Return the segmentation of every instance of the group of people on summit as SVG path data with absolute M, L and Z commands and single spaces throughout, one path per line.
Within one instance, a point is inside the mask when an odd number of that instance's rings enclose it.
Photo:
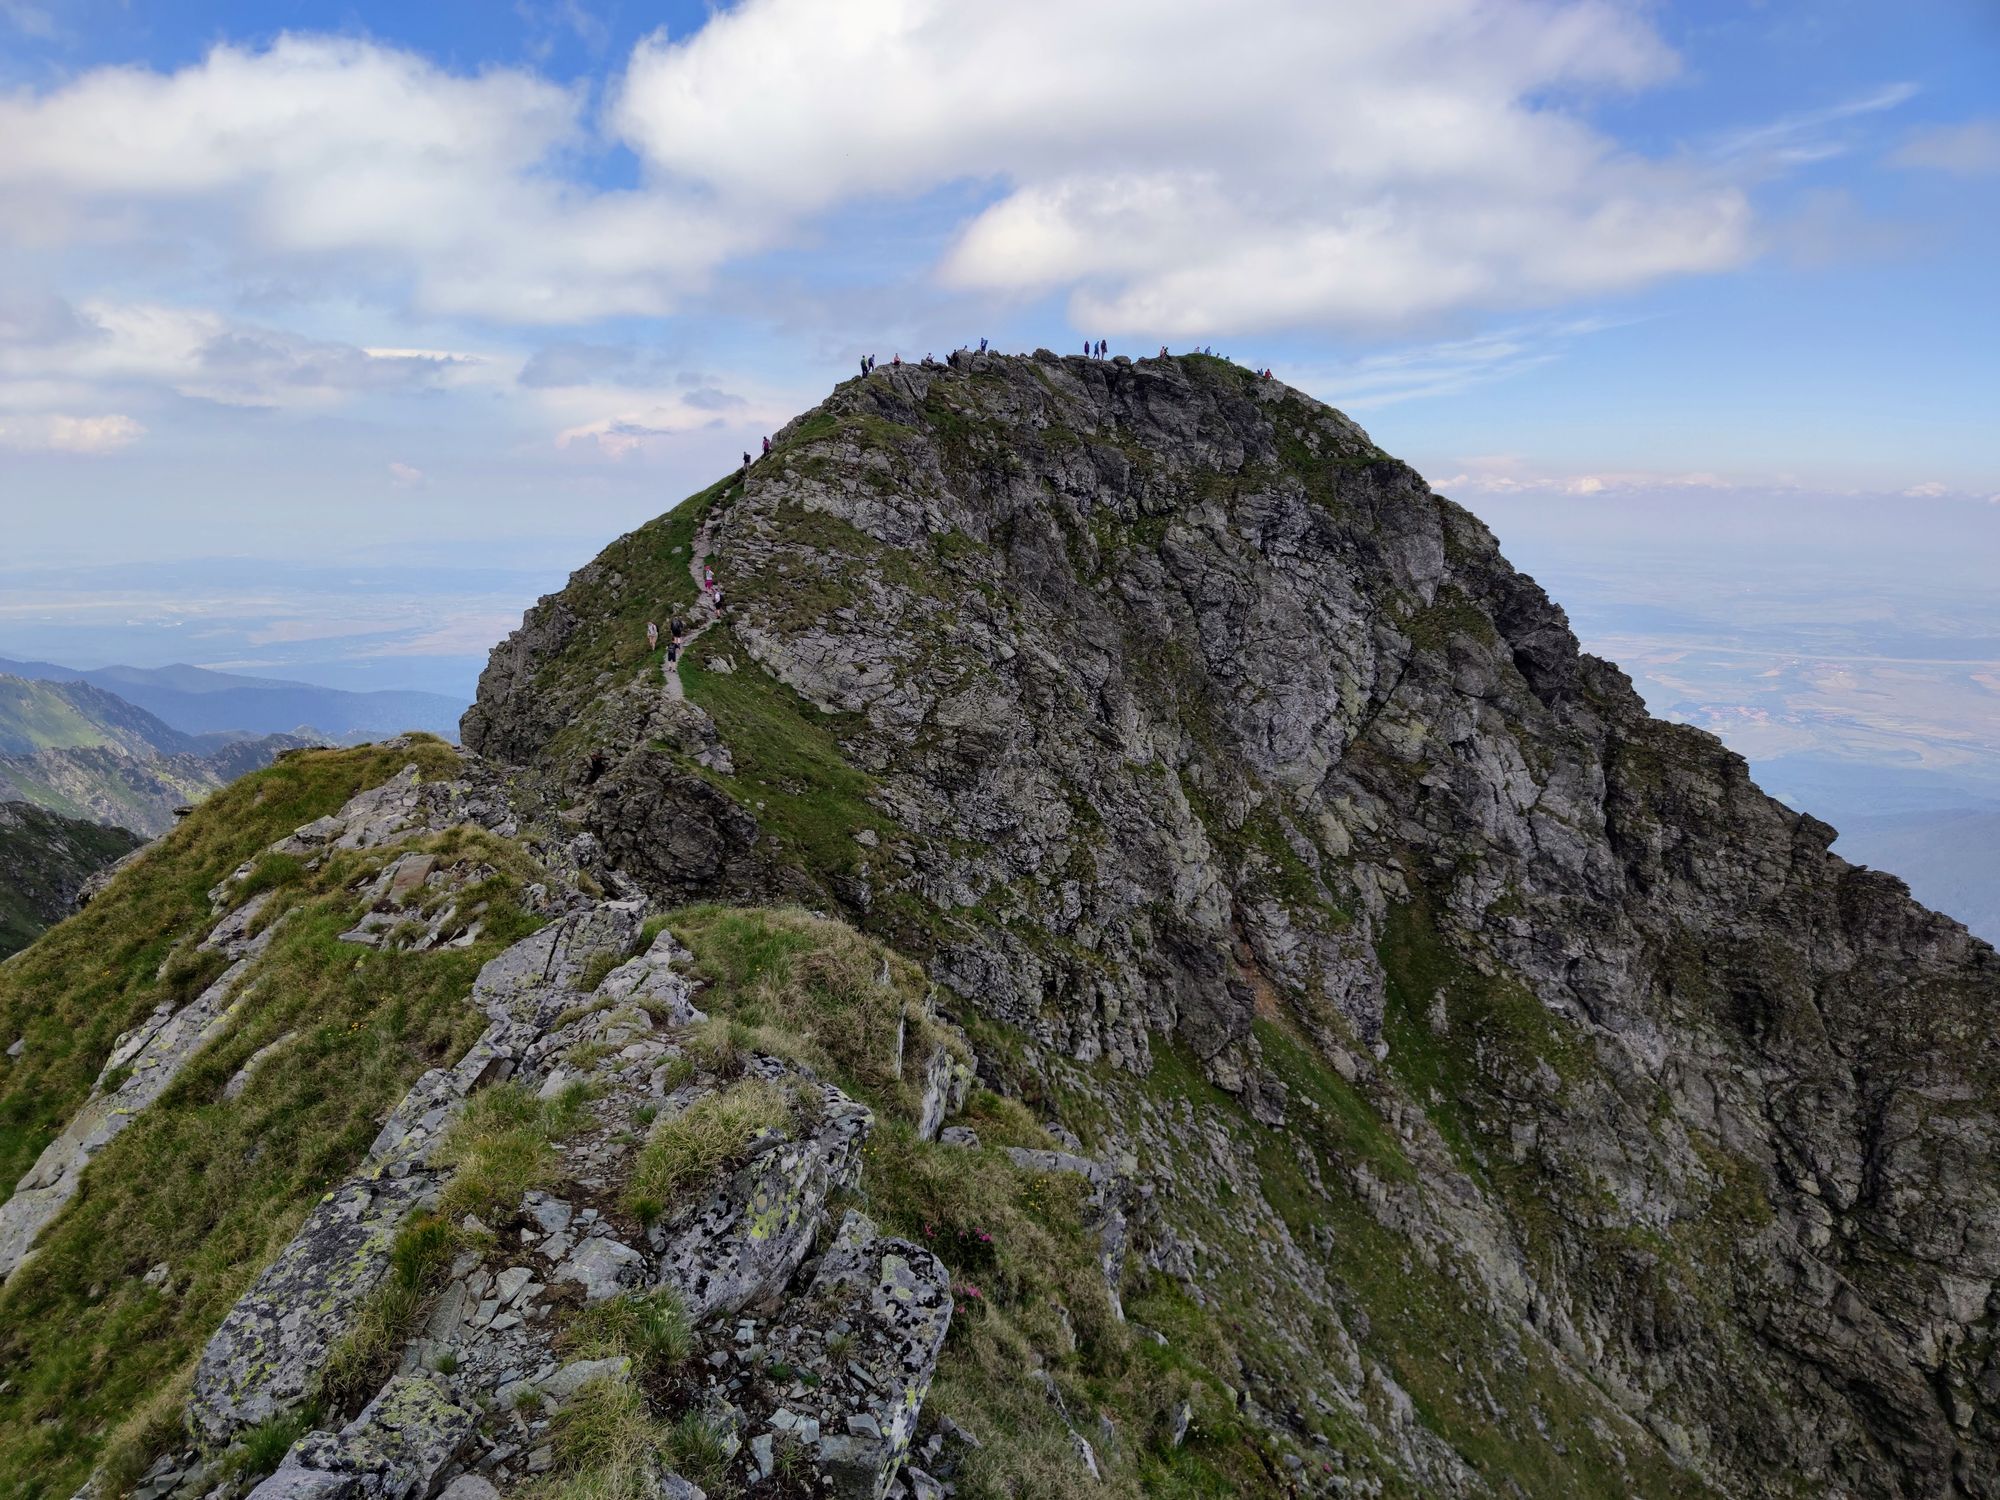
M 1083 346 L 1083 358 L 1095 360 L 1108 359 L 1108 340 L 1099 339 L 1094 341 L 1086 340 Z M 865 377 L 877 368 L 877 358 L 871 354 L 859 357 L 858 366 L 861 375 Z M 939 363 L 933 355 L 927 353 L 919 363 L 925 368 L 936 368 Z M 989 353 L 989 339 L 982 336 L 978 341 L 977 354 Z M 950 356 L 947 362 L 955 365 L 960 355 L 973 353 L 970 348 L 961 348 Z M 1211 346 L 1204 345 L 1192 352 L 1213 357 L 1228 358 L 1216 355 Z M 1160 345 L 1158 357 L 1164 359 L 1170 357 L 1168 345 Z M 892 356 L 892 368 L 900 368 L 903 362 L 899 353 Z M 1271 379 L 1271 371 L 1267 368 L 1258 371 L 1260 378 Z M 766 438 L 766 452 L 769 452 L 769 439 Z

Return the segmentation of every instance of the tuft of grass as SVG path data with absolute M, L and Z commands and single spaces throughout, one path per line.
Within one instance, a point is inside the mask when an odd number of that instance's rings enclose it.
M 580 1355 L 587 1358 L 627 1356 L 641 1373 L 656 1375 L 669 1372 L 685 1363 L 694 1351 L 694 1332 L 681 1301 L 670 1289 L 661 1289 L 648 1293 L 630 1293 L 585 1307 L 570 1323 L 567 1330 Z
M 694 1045 L 715 1047 L 715 1030 L 726 1022 L 734 1044 L 789 1057 L 842 1080 L 845 1087 L 881 1111 L 914 1117 L 917 1099 L 913 1076 L 935 1047 L 944 1046 L 971 1062 L 961 1041 L 929 1018 L 924 1004 L 928 986 L 918 965 L 840 922 L 794 908 L 738 908 L 699 905 L 670 914 L 673 934 L 695 954 L 698 974 L 710 984 L 702 1003 L 713 1015 Z M 897 1066 L 900 1035 L 903 1067 Z
M 594 993 L 612 971 L 625 961 L 624 956 L 614 951 L 604 950 L 593 954 L 587 962 L 578 981 L 577 988 L 586 993 Z
M 253 1479 L 270 1473 L 276 1469 L 295 1442 L 312 1427 L 316 1414 L 304 1408 L 290 1412 L 274 1415 L 246 1433 L 239 1446 L 230 1453 L 222 1466 L 225 1476 L 242 1479 Z
M 469 1213 L 484 1220 L 511 1213 L 529 1190 L 554 1181 L 558 1162 L 552 1143 L 586 1124 L 589 1086 L 573 1082 L 553 1099 L 541 1100 L 521 1084 L 508 1082 L 474 1096 L 440 1142 L 434 1161 L 456 1169 L 440 1201 L 440 1212 L 449 1223 Z
M 767 1080 L 746 1079 L 696 1101 L 678 1114 L 657 1120 L 635 1163 L 627 1192 L 628 1209 L 643 1201 L 664 1205 L 716 1174 L 762 1133 L 784 1129 L 791 1122 L 791 1106 L 785 1091 Z
M 662 1432 L 649 1415 L 643 1396 L 628 1381 L 602 1378 L 584 1385 L 556 1410 L 549 1427 L 555 1472 L 530 1492 L 538 1500 L 647 1500 L 656 1493 L 655 1482 L 663 1441 Z
M 687 1412 L 665 1429 L 661 1451 L 673 1470 L 710 1493 L 716 1493 L 727 1481 L 730 1454 L 726 1433 L 715 1423 L 698 1412 Z
M 307 873 L 303 862 L 295 856 L 268 850 L 258 858 L 250 873 L 237 885 L 237 893 L 243 900 L 265 891 L 295 886 L 304 882 Z

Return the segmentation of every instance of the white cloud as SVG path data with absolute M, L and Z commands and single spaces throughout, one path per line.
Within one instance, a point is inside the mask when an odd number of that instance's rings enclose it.
M 1344 363 L 1281 371 L 1288 381 L 1308 388 L 1333 405 L 1349 411 L 1368 411 L 1415 399 L 1452 395 L 1482 384 L 1520 374 L 1555 360 L 1576 339 L 1619 325 L 1600 319 L 1580 319 L 1543 324 L 1526 324 L 1469 337 L 1414 346 L 1360 357 Z
M 115 414 L 88 416 L 48 413 L 44 414 L 0 415 L 0 446 L 27 451 L 45 451 L 92 455 L 114 452 L 138 440 L 147 429 L 129 415 Z
M 413 55 L 362 41 L 285 35 L 263 52 L 219 45 L 201 62 L 167 75 L 136 68 L 100 68 L 50 92 L 0 98 L 0 222 L 23 241 L 129 240 L 149 214 L 194 238 L 213 237 L 235 259 L 276 266 L 346 291 L 373 277 L 403 286 L 419 311 L 542 324 L 668 310 L 673 292 L 734 251 L 743 238 L 699 204 L 654 191 L 593 191 L 566 176 L 567 155 L 592 144 L 582 119 L 587 97 L 529 73 L 501 68 L 459 77 Z
M 20 0 L 0 0 L 0 19 L 24 36 L 38 40 L 54 40 L 59 34 L 53 18 L 46 8 Z
M 2000 120 L 1986 119 L 1921 131 L 1913 135 L 1895 154 L 1894 159 L 1900 165 L 1967 176 L 2000 174 Z
M 421 468 L 399 461 L 392 461 L 387 465 L 392 483 L 400 488 L 412 488 L 421 487 L 426 481 L 426 474 Z
M 1895 500 L 1940 500 L 1956 505 L 1978 500 L 1983 492 L 1954 487 L 1939 481 L 1925 481 L 1893 489 L 1806 487 L 1795 474 L 1723 474 L 1710 471 L 1567 471 L 1539 466 L 1514 453 L 1459 458 L 1460 473 L 1429 479 L 1433 489 L 1446 494 L 1496 496 L 1642 497 L 1679 492 L 1699 492 L 1767 498 L 1784 495 L 1863 500 L 1876 505 L 1892 505 Z
M 1632 471 L 1583 472 L 1562 473 L 1537 470 L 1515 456 L 1499 455 L 1466 459 L 1463 472 L 1429 481 L 1437 492 L 1451 494 L 1504 495 L 1533 494 L 1593 496 L 1642 491 L 1700 490 L 1717 491 L 1746 487 L 1720 475 L 1705 471 L 1675 473 Z
M 531 325 L 668 314 L 723 264 L 797 239 L 832 209 L 972 182 L 998 194 L 957 236 L 939 266 L 947 285 L 1009 294 L 1068 289 L 1084 326 L 1179 336 L 1300 321 L 1384 327 L 1458 309 L 1550 303 L 1737 264 L 1750 252 L 1747 200 L 1722 176 L 1622 150 L 1587 121 L 1585 95 L 1650 87 L 1673 74 L 1677 59 L 1638 10 L 1604 0 L 1024 0 L 984 7 L 939 0 L 741 0 L 681 40 L 658 34 L 637 46 L 600 119 L 588 91 L 509 67 L 461 75 L 405 51 L 361 40 L 286 34 L 263 50 L 224 44 L 177 72 L 100 67 L 59 86 L 0 98 L 0 233 L 47 251 L 84 244 L 128 250 L 155 236 L 205 252 L 237 278 L 409 306 L 421 314 Z M 644 168 L 634 186 L 603 187 L 601 166 L 622 142 Z M 591 34 L 591 15 L 568 3 L 530 7 L 548 24 Z
M 681 42 L 657 35 L 636 50 L 611 116 L 626 138 L 669 180 L 698 183 L 728 203 L 801 216 L 868 195 L 909 195 L 966 179 L 999 183 L 1002 197 L 966 227 L 941 268 L 951 284 L 1016 293 L 1073 288 L 1072 316 L 1089 329 L 1188 336 L 1297 321 L 1386 326 L 1468 306 L 1534 304 L 1618 290 L 1662 276 L 1723 269 L 1748 255 L 1748 206 L 1737 188 L 1686 167 L 1626 154 L 1559 101 L 1585 90 L 1642 88 L 1671 74 L 1675 57 L 1632 10 L 1587 0 L 1194 0 L 1171 6 L 1152 0 L 1020 0 L 1003 8 L 927 0 L 745 0 Z

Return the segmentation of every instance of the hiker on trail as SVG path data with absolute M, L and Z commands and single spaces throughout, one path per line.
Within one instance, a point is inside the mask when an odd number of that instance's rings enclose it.
M 646 629 L 649 651 L 657 648 L 659 640 L 659 628 L 656 622 L 648 621 Z
M 988 339 L 982 336 L 979 341 L 979 352 L 982 354 L 986 353 L 988 348 Z
M 704 562 L 701 586 L 704 592 L 712 596 L 717 591 L 717 585 L 712 566 Z
M 666 660 L 671 665 L 676 663 L 683 647 L 685 632 L 685 621 L 678 614 L 670 620 L 670 644 Z
M 772 448 L 772 439 L 767 435 L 763 438 L 762 445 L 762 451 L 764 456 L 768 456 Z
M 752 455 L 746 450 L 742 456 L 742 468 L 746 473 L 752 462 Z

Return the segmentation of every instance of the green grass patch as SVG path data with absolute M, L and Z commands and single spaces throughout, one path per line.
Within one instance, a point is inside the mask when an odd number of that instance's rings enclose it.
M 657 1118 L 637 1159 L 627 1189 L 627 1205 L 667 1205 L 716 1176 L 762 1134 L 786 1130 L 793 1116 L 785 1089 L 764 1079 L 743 1079 L 718 1092 L 703 1096 L 678 1114 Z
M 853 839 L 857 830 L 870 829 L 885 839 L 898 829 L 869 799 L 876 780 L 849 763 L 838 737 L 842 716 L 824 714 L 737 653 L 734 672 L 715 672 L 710 664 L 725 648 L 713 633 L 703 638 L 683 659 L 682 676 L 688 697 L 709 713 L 734 754 L 734 775 L 709 778 L 753 811 L 764 832 L 812 872 L 842 874 L 852 870 L 863 852 Z
M 581 1358 L 627 1357 L 642 1375 L 655 1376 L 668 1373 L 685 1363 L 694 1350 L 693 1331 L 682 1302 L 669 1288 L 645 1293 L 629 1293 L 584 1307 L 568 1324 L 564 1333 Z
M 440 1213 L 450 1222 L 468 1213 L 485 1220 L 512 1214 L 528 1191 L 555 1182 L 559 1164 L 553 1143 L 588 1123 L 589 1085 L 573 1082 L 552 1098 L 540 1099 L 524 1085 L 502 1083 L 473 1096 L 442 1138 L 432 1160 L 454 1170 L 440 1201 Z

